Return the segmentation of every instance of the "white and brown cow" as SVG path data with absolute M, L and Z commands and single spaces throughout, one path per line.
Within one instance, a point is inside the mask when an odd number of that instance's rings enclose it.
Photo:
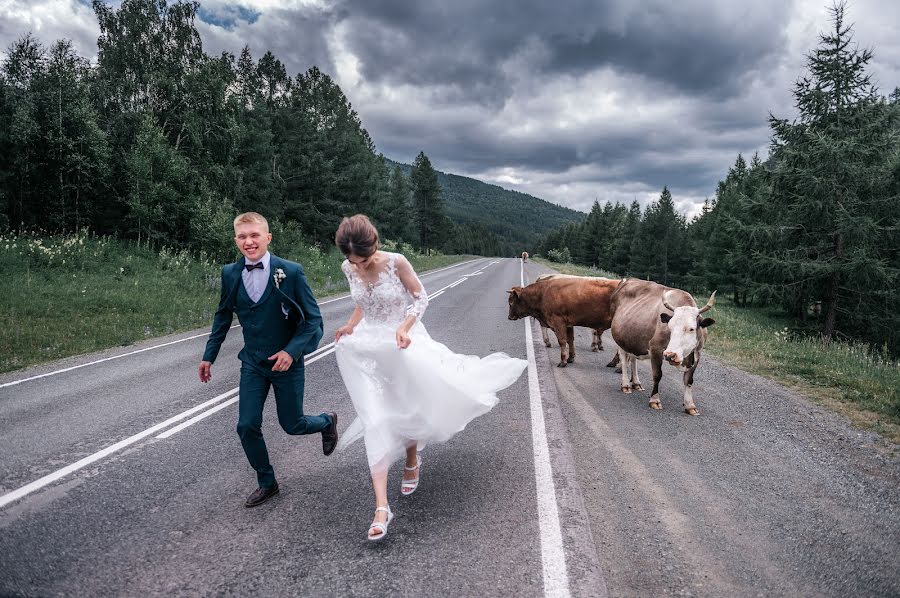
M 715 291 L 703 308 L 698 308 L 692 296 L 684 291 L 667 287 L 653 282 L 636 279 L 626 279 L 614 293 L 611 302 L 613 313 L 611 333 L 619 348 L 619 355 L 622 367 L 622 391 L 626 393 L 643 389 L 638 376 L 636 360 L 650 359 L 654 382 L 649 404 L 652 409 L 663 409 L 659 397 L 659 385 L 662 375 L 663 360 L 684 372 L 683 380 L 685 385 L 683 405 L 685 412 L 691 415 L 699 415 L 692 396 L 693 375 L 699 363 L 701 352 L 713 319 L 701 316 L 714 306 Z
M 599 277 L 585 277 L 556 273 L 548 273 L 538 276 L 535 282 L 543 280 L 548 280 L 566 278 L 580 278 L 590 280 L 611 280 L 611 279 Z M 597 352 L 603 350 L 602 341 L 602 335 L 605 329 L 592 329 L 592 337 L 591 348 L 592 352 Z M 544 324 L 539 322 L 540 324 L 543 342 L 547 348 L 551 347 L 551 344 L 548 333 L 548 329 Z M 557 339 L 560 345 L 563 343 Z
M 575 360 L 574 335 L 573 326 L 581 326 L 603 331 L 609 328 L 611 319 L 610 298 L 620 281 L 613 279 L 592 279 L 580 277 L 565 277 L 539 280 L 525 287 L 515 286 L 509 292 L 509 319 L 514 320 L 530 316 L 535 318 L 543 326 L 552 329 L 560 343 L 560 362 L 557 367 L 564 367 Z

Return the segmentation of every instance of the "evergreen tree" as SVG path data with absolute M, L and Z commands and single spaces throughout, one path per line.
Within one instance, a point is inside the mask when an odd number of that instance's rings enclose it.
M 802 315 L 811 301 L 822 300 L 825 314 L 821 329 L 823 337 L 830 340 L 841 327 L 845 332 L 868 327 L 867 322 L 880 319 L 879 328 L 888 326 L 882 317 L 897 323 L 897 310 L 887 310 L 876 315 L 866 308 L 882 288 L 896 297 L 899 265 L 884 260 L 881 246 L 890 223 L 879 218 L 884 206 L 897 201 L 890 188 L 897 149 L 896 110 L 879 98 L 865 69 L 872 57 L 872 50 L 860 50 L 853 41 L 852 27 L 845 23 L 845 4 L 837 4 L 831 10 L 834 30 L 821 35 L 819 47 L 806 57 L 809 73 L 795 84 L 794 95 L 800 115 L 797 121 L 769 117 L 773 131 L 772 152 L 777 164 L 773 176 L 773 199 L 778 205 L 782 220 L 770 233 L 773 243 L 758 246 L 758 257 L 780 288 L 781 298 Z
M 434 248 L 439 247 L 443 244 L 446 233 L 447 223 L 440 186 L 438 182 L 436 173 L 424 152 L 420 152 L 414 162 L 410 177 L 413 206 L 418 245 L 422 248 Z

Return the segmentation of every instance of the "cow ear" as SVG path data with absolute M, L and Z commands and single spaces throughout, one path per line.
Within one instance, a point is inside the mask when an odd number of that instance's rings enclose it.
M 517 299 L 518 297 L 518 291 L 514 286 L 514 288 L 506 292 L 509 294 L 513 297 Z
M 699 325 L 702 328 L 706 328 L 714 324 L 715 320 L 711 318 L 704 318 L 700 320 Z
M 671 320 L 671 315 L 667 313 L 661 313 L 660 315 L 660 319 L 663 323 L 667 323 Z

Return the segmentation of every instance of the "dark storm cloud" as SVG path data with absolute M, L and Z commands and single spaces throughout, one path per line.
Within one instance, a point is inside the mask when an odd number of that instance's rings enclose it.
M 605 67 L 643 76 L 675 89 L 717 94 L 732 93 L 741 76 L 771 60 L 784 46 L 784 31 L 770 24 L 786 18 L 791 3 L 776 1 L 755 4 L 753 11 L 718 8 L 712 3 L 670 2 L 570 2 L 558 4 L 509 0 L 489 2 L 404 2 L 349 0 L 341 5 L 353 34 L 346 40 L 362 63 L 362 74 L 368 81 L 422 85 L 449 83 L 470 91 L 471 98 L 485 103 L 504 98 L 510 91 L 509 79 L 528 73 L 511 73 L 503 68 L 506 62 L 523 53 L 531 55 L 530 70 L 537 75 L 578 74 Z

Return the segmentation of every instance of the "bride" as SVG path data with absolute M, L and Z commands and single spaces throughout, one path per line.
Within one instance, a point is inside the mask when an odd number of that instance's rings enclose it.
M 378 250 L 378 232 L 365 215 L 356 215 L 342 220 L 336 234 L 336 244 L 347 259 L 342 264 L 356 307 L 347 323 L 336 331 L 336 360 L 358 416 L 341 437 L 338 451 L 360 438 L 364 438 L 376 503 L 375 517 L 366 536 L 373 541 L 384 539 L 394 515 L 387 499 L 387 476 L 390 463 L 406 454 L 401 494 L 410 495 L 418 488 L 423 461 L 419 452 L 427 443 L 445 441 L 464 428 L 472 419 L 489 411 L 498 401 L 495 393 L 515 383 L 527 365 L 527 361 L 496 352 L 484 358 L 457 354 L 430 337 L 421 320 L 428 304 L 427 294 L 411 265 L 403 255 Z

